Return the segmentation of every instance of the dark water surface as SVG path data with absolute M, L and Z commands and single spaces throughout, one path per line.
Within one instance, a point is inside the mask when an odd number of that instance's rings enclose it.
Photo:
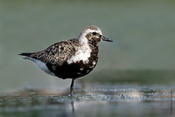
M 137 117 L 135 116 L 142 117 L 175 117 L 175 95 L 173 87 L 154 86 L 150 87 L 144 86 L 145 87 L 123 85 L 123 86 L 99 85 L 95 85 L 88 89 L 82 90 L 76 89 L 73 97 L 67 96 L 69 91 L 49 90 L 34 90 L 28 89 L 20 91 L 15 91 L 7 93 L 1 94 L 0 99 L 0 117 L 49 117 L 47 116 L 54 117 L 58 117 L 62 116 L 66 117 L 70 116 L 77 117 L 88 116 L 95 117 L 99 116 L 104 117 L 125 116 L 130 117 Z

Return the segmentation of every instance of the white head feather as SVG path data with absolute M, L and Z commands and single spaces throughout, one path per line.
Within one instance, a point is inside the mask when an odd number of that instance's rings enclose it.
M 100 34 L 101 36 L 102 34 L 102 32 L 100 28 L 96 26 L 92 25 L 93 26 L 89 26 L 82 31 L 79 37 L 80 44 L 87 44 L 88 43 L 88 39 L 86 37 L 87 34 L 90 33 L 95 32 Z

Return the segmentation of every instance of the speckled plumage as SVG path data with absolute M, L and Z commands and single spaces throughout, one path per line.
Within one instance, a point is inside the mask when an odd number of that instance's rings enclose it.
M 112 41 L 107 38 L 105 38 L 102 34 L 101 29 L 96 26 L 89 26 L 83 30 L 78 38 L 73 39 L 56 43 L 43 50 L 37 52 L 29 53 L 21 53 L 20 55 L 24 56 L 28 59 L 33 61 L 34 62 L 44 71 L 52 75 L 54 75 L 60 78 L 65 79 L 69 78 L 73 80 L 77 78 L 81 77 L 89 73 L 96 65 L 98 61 L 98 45 L 102 40 L 107 41 Z M 73 83 L 71 85 L 73 88 Z
M 84 65 L 83 61 L 79 61 L 75 63 L 68 63 L 68 60 L 73 56 L 74 56 L 77 50 L 80 45 L 77 40 L 78 39 L 71 39 L 73 40 L 64 41 L 56 43 L 52 45 L 46 49 L 38 52 L 32 53 L 29 57 L 39 60 L 46 64 L 46 65 L 50 71 L 60 78 L 66 79 L 67 78 L 72 78 L 76 79 L 77 78 L 85 75 L 91 71 L 95 66 L 97 64 L 93 64 L 93 62 L 97 63 L 98 59 L 98 46 L 95 46 L 91 44 L 90 45 L 91 50 L 92 48 L 91 57 L 89 57 L 89 62 L 85 64 Z M 81 68 L 83 69 L 80 69 Z

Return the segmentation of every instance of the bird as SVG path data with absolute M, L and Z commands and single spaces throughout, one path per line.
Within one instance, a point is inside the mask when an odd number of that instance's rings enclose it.
M 75 80 L 84 76 L 91 72 L 95 67 L 98 61 L 99 47 L 100 42 L 105 41 L 109 42 L 113 42 L 114 41 L 108 38 L 103 35 L 101 30 L 98 26 L 92 25 L 85 27 L 77 38 L 75 38 L 68 40 L 58 42 L 53 44 L 47 48 L 36 52 L 24 53 L 22 53 L 18 54 L 24 57 L 24 59 L 30 60 L 35 63 L 36 63 L 39 68 L 43 71 L 53 76 L 55 76 L 62 79 L 71 79 L 70 90 L 70 94 L 71 96 L 73 92 L 74 82 Z

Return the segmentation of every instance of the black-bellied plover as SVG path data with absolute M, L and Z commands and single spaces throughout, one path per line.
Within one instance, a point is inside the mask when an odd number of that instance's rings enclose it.
M 93 26 L 89 26 L 83 30 L 80 34 L 78 38 L 70 39 L 72 40 L 63 41 L 56 43 L 45 49 L 37 52 L 27 53 L 23 53 L 19 54 L 26 57 L 23 57 L 32 61 L 38 65 L 40 69 L 51 75 L 56 76 L 63 79 L 72 79 L 72 81 L 70 87 L 70 94 L 72 95 L 73 88 L 74 84 L 74 80 L 83 76 L 91 72 L 96 65 L 98 60 L 98 54 L 99 50 L 98 47 L 99 43 L 103 40 L 104 41 L 113 42 L 110 39 L 103 36 L 101 29 L 99 27 L 92 25 Z

